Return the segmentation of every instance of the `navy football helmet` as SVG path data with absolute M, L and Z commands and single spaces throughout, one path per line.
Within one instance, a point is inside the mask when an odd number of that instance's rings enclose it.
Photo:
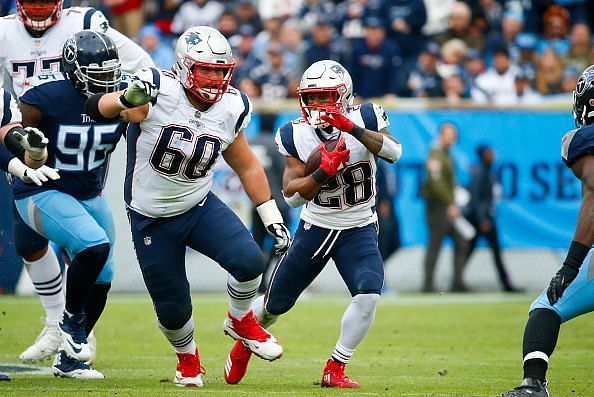
M 93 94 L 114 92 L 118 90 L 121 80 L 121 64 L 118 55 L 117 48 L 113 40 L 102 33 L 89 30 L 85 30 L 72 35 L 64 44 L 62 56 L 62 69 L 74 87 L 90 98 Z
M 573 95 L 573 114 L 576 127 L 582 127 L 594 123 L 594 65 L 591 65 L 582 72 L 579 77 Z

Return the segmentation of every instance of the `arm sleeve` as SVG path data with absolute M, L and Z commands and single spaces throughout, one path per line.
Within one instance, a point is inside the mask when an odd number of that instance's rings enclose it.
M 106 18 L 101 11 L 94 11 L 91 16 L 90 25 L 90 29 L 106 34 L 114 41 L 118 49 L 118 54 L 121 61 L 123 71 L 125 72 L 132 73 L 145 66 L 154 67 L 154 63 L 146 51 L 145 51 L 138 45 L 118 31 L 110 27 Z
M 8 172 L 8 163 L 15 157 L 4 145 L 0 145 L 0 169 L 5 172 Z
M 13 123 L 22 122 L 22 116 L 16 102 L 9 92 L 4 90 L 0 89 L 1 98 L 0 99 L 2 102 L 2 109 L 0 126 L 2 126 Z

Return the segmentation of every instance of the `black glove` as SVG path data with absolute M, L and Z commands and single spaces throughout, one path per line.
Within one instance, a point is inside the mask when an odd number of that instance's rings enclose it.
M 274 246 L 276 255 L 282 256 L 288 249 L 290 244 L 290 233 L 288 229 L 284 223 L 273 223 L 266 227 L 267 232 L 276 240 L 276 244 Z
M 565 290 L 577 276 L 579 272 L 579 268 L 565 263 L 552 279 L 547 290 L 547 296 L 549 301 L 551 305 L 554 305 L 562 296 Z

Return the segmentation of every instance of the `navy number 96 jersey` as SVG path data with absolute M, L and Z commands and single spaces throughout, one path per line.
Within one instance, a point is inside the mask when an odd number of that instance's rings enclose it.
M 26 81 L 27 90 L 20 99 L 23 103 L 33 106 L 42 112 L 42 121 L 38 127 L 48 139 L 48 157 L 46 165 L 60 170 L 60 180 L 48 181 L 41 187 L 31 184 L 27 184 L 18 179 L 15 180 L 13 192 L 15 199 L 26 197 L 45 190 L 57 190 L 68 194 L 80 200 L 88 199 L 96 196 L 101 192 L 107 165 L 108 154 L 112 152 L 125 130 L 126 123 L 97 123 L 84 113 L 84 105 L 87 98 L 72 86 L 62 73 L 57 72 L 38 75 Z M 124 81 L 129 81 L 128 75 Z

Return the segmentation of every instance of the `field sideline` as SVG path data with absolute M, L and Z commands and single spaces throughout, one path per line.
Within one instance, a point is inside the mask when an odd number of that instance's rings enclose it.
M 82 381 L 59 379 L 49 375 L 14 374 L 12 382 L 0 382 L 0 396 L 171 396 L 197 393 L 209 396 L 425 396 L 443 397 L 458 396 L 494 397 L 517 384 L 521 376 L 521 339 L 529 305 L 534 295 L 503 295 L 493 294 L 420 296 L 408 295 L 384 298 L 378 310 L 374 326 L 354 356 L 346 372 L 363 385 L 359 390 L 323 389 L 319 387 L 321 372 L 338 336 L 341 314 L 350 301 L 345 295 L 317 295 L 299 302 L 294 309 L 270 329 L 284 345 L 285 355 L 273 364 L 254 357 L 246 377 L 240 385 L 226 386 L 222 375 L 224 363 L 233 341 L 220 330 L 227 306 L 225 295 L 194 295 L 194 315 L 197 326 L 196 335 L 204 367 L 208 370 L 203 389 L 179 389 L 172 384 L 176 359 L 165 339 L 156 327 L 152 307 L 147 295 L 112 294 L 105 313 L 96 330 L 98 341 L 98 358 L 94 366 L 107 377 L 101 381 Z M 594 352 L 594 316 L 584 316 L 562 327 L 559 344 L 551 363 L 549 377 L 552 397 L 594 396 L 593 364 Z M 35 338 L 41 327 L 39 319 L 43 311 L 36 298 L 21 298 L 2 296 L 0 300 L 0 370 L 11 364 L 18 364 L 18 355 Z

